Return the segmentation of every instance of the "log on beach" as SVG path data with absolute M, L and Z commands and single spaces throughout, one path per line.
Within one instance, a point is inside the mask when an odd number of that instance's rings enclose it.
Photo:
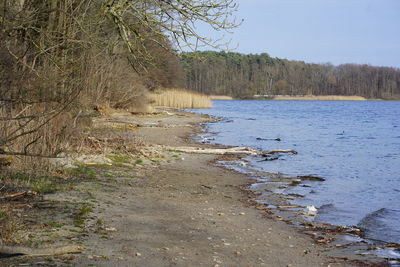
M 273 150 L 267 151 L 265 152 L 250 148 L 251 147 L 242 147 L 220 148 L 209 148 L 189 147 L 167 147 L 167 149 L 186 153 L 203 154 L 213 154 L 217 155 L 234 154 L 260 155 L 264 157 L 269 157 L 272 155 L 280 153 L 287 153 L 298 154 L 298 152 L 294 150 L 291 149 L 287 150 Z
M 243 147 L 223 148 L 208 148 L 188 147 L 170 147 L 167 149 L 175 150 L 180 152 L 198 154 L 213 154 L 217 155 L 234 154 L 241 154 L 258 155 L 262 153 L 263 152 L 247 147 Z

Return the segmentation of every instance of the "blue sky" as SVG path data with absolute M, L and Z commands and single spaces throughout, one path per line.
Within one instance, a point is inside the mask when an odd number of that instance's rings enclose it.
M 239 5 L 239 10 L 236 14 L 237 20 L 244 19 L 243 24 L 231 34 L 227 35 L 226 39 L 232 39 L 231 47 L 239 47 L 233 51 L 245 53 L 261 53 L 266 52 L 275 57 L 299 60 L 316 63 L 332 63 L 336 65 L 344 63 L 352 63 L 400 67 L 400 0 L 235 0 Z M 201 29 L 202 32 L 215 37 L 215 33 Z

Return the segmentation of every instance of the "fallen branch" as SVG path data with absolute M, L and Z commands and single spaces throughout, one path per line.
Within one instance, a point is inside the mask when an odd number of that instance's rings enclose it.
M 25 191 L 12 194 L 1 197 L 0 196 L 0 200 L 11 200 L 19 198 L 26 196 L 30 196 L 37 195 L 37 192 L 28 190 L 29 191 Z
M 72 253 L 76 253 L 81 252 L 84 248 L 85 247 L 79 246 L 67 246 L 52 248 L 34 248 L 11 246 L 0 246 L 0 254 L 17 255 L 38 256 L 48 256 L 65 254 Z

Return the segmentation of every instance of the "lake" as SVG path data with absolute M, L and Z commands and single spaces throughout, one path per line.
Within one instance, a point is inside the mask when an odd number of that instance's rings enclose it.
M 316 183 L 310 188 L 300 188 L 293 189 L 306 197 L 296 200 L 296 204 L 313 205 L 319 210 L 315 220 L 340 225 L 353 225 L 364 228 L 369 239 L 400 243 L 400 102 L 392 101 L 275 101 L 235 100 L 233 101 L 213 101 L 213 109 L 195 111 L 223 118 L 220 122 L 207 124 L 207 129 L 211 134 L 205 137 L 212 137 L 212 143 L 237 146 L 247 146 L 264 151 L 276 149 L 293 149 L 297 151 L 297 155 L 286 154 L 276 160 L 266 161 L 251 158 L 249 165 L 253 168 L 267 172 L 278 173 L 289 176 L 308 175 L 323 177 L 326 181 Z

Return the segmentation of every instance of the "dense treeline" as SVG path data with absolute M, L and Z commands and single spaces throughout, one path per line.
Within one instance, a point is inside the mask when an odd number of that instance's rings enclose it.
M 227 19 L 236 8 L 233 0 L 191 0 L 185 1 L 173 0 L 169 1 L 149 0 L 50 0 L 46 1 L 30 0 L 0 0 L 0 154 L 0 171 L 5 157 L 12 157 L 16 160 L 27 161 L 29 169 L 33 167 L 32 163 L 39 163 L 36 158 L 53 157 L 68 149 L 75 140 L 81 138 L 82 130 L 81 123 L 86 122 L 96 107 L 109 107 L 130 109 L 135 112 L 147 104 L 146 95 L 149 90 L 166 87 L 179 87 L 184 83 L 182 72 L 175 48 L 183 44 L 187 46 L 213 45 L 212 40 L 198 35 L 195 30 L 195 22 L 207 23 L 216 30 L 230 29 L 237 24 Z
M 400 69 L 388 67 L 377 67 L 366 65 L 347 64 L 338 66 L 327 64 L 310 64 L 300 61 L 293 61 L 284 59 L 274 58 L 265 53 L 248 55 L 236 53 L 206 51 L 202 52 L 182 53 L 182 64 L 186 73 L 186 84 L 187 88 L 208 94 L 228 95 L 236 97 L 248 97 L 256 95 L 357 95 L 369 98 L 400 99 Z

